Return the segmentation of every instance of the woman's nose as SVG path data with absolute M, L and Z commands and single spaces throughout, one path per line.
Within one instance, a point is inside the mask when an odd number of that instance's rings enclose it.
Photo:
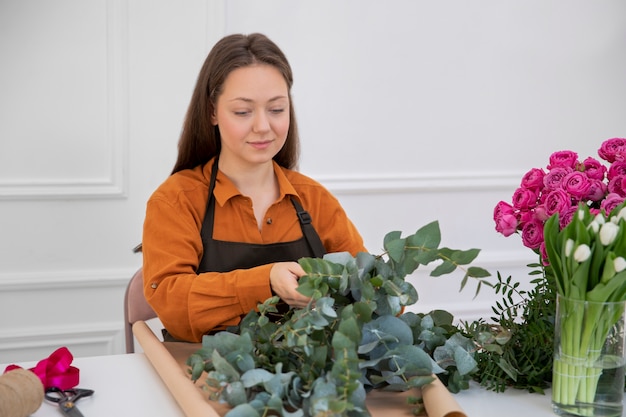
M 264 112 L 257 112 L 255 115 L 253 123 L 253 131 L 258 132 L 264 132 L 270 130 L 270 127 L 268 115 Z

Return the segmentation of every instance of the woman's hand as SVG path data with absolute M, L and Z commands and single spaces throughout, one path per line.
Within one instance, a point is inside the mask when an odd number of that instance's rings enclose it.
M 306 307 L 310 300 L 310 298 L 303 295 L 296 290 L 298 283 L 298 279 L 306 273 L 297 262 L 279 262 L 274 264 L 270 271 L 270 284 L 272 291 L 282 299 L 286 303 L 292 307 L 301 308 Z

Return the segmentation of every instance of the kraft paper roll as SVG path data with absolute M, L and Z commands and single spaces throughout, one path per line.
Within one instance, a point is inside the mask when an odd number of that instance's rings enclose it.
M 439 379 L 435 377 L 434 381 L 426 386 L 422 387 L 422 394 L 425 408 L 429 417 L 467 417 L 455 399 L 452 395 Z
M 154 334 L 144 321 L 138 321 L 133 326 L 133 332 L 148 359 L 159 375 L 187 417 L 219 417 L 219 415 L 203 396 L 201 392 L 195 387 L 190 378 L 176 361 L 163 344 Z
M 43 401 L 44 395 L 44 387 L 39 377 L 29 370 L 19 368 L 12 370 L 0 375 L 0 416 L 5 417 L 26 417 L 32 414 L 39 409 Z
M 157 372 L 173 395 L 187 417 L 220 417 L 225 415 L 228 410 L 227 406 L 208 399 L 208 394 L 198 385 L 194 385 L 186 371 L 186 359 L 200 348 L 202 344 L 161 342 L 152 331 L 145 322 L 139 321 L 133 327 L 133 332 L 144 352 Z M 446 387 L 437 378 L 432 383 L 422 388 L 422 396 L 428 417 L 467 417 Z M 372 417 L 403 416 L 413 416 L 412 411 L 406 400 L 409 395 L 420 396 L 419 390 L 399 393 L 376 391 L 368 393 L 366 404 Z

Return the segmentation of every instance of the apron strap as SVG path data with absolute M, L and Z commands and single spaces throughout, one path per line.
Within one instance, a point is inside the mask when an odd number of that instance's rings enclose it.
M 326 252 L 319 236 L 311 223 L 311 216 L 292 196 L 291 201 L 294 206 L 305 238 L 315 257 L 322 258 Z

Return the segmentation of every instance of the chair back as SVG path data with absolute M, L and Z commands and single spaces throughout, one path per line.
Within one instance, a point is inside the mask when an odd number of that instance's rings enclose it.
M 138 321 L 146 321 L 157 317 L 157 315 L 148 303 L 145 298 L 143 290 L 143 277 L 142 268 L 139 268 L 135 273 L 129 282 L 126 289 L 124 301 L 125 338 L 126 344 L 126 353 L 134 353 L 134 336 L 132 330 L 132 325 Z

